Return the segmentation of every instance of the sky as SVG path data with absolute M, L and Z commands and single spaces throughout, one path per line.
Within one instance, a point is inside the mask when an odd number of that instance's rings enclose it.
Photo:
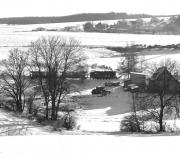
M 15 17 L 38 16 L 61 16 L 82 13 L 90 13 L 95 12 L 93 13 L 115 12 L 125 12 L 134 14 L 137 13 L 142 13 L 156 15 L 169 15 L 180 14 L 180 0 L 3 0 L 1 1 L 0 10 L 0 17 Z

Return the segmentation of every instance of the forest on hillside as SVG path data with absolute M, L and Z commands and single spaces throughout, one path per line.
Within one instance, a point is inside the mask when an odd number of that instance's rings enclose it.
M 36 24 L 53 23 L 57 23 L 74 22 L 91 21 L 105 20 L 109 20 L 126 19 L 132 19 L 143 18 L 147 18 L 152 17 L 151 15 L 143 14 L 134 14 L 120 13 L 116 13 L 113 12 L 109 13 L 88 13 L 76 14 L 67 16 L 49 17 L 20 17 L 4 18 L 0 18 L 0 24 Z

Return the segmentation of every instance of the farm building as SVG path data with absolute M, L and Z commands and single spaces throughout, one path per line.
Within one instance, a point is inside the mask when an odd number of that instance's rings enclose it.
M 148 81 L 147 90 L 148 92 L 157 93 L 164 91 L 166 92 L 164 93 L 177 93 L 177 92 L 180 88 L 180 82 L 173 76 L 172 75 L 167 69 L 166 67 L 162 67 L 158 69 L 152 76 Z
M 77 79 L 78 78 L 82 79 L 86 79 L 87 76 L 86 71 L 80 71 L 76 72 L 67 72 L 66 75 L 67 78 Z
M 77 78 L 84 79 L 86 78 L 86 72 L 84 71 L 79 71 L 75 72 L 66 72 L 66 78 L 70 78 L 75 79 Z M 49 73 L 45 71 L 44 71 L 40 73 L 37 71 L 31 71 L 30 77 L 33 79 L 36 79 L 40 77 L 45 78 L 46 78 Z M 53 77 L 53 74 L 51 74 L 50 77 Z M 60 76 L 62 75 L 58 74 L 59 77 L 62 77 Z
M 115 71 L 92 71 L 94 72 L 90 72 L 90 79 L 113 79 L 117 78 L 116 73 Z
M 141 88 L 145 88 L 146 84 L 146 75 L 142 73 L 134 72 L 130 72 L 130 79 L 131 83 L 135 84 L 139 87 Z
M 32 79 L 35 79 L 40 77 L 45 78 L 47 76 L 47 72 L 45 71 L 43 71 L 39 73 L 39 71 L 31 71 L 30 76 Z

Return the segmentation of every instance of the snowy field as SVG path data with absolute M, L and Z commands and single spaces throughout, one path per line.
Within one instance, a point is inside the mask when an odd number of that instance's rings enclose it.
M 0 27 L 0 34 L 1 32 L 0 41 L 0 46 L 6 45 L 9 46 L 16 46 L 25 45 L 29 44 L 30 41 L 35 40 L 41 36 L 54 35 L 59 35 L 67 37 L 73 37 L 81 41 L 83 45 L 93 45 L 114 46 L 124 46 L 134 44 L 145 44 L 150 45 L 159 44 L 163 45 L 170 44 L 175 44 L 180 42 L 180 36 L 178 35 L 155 35 L 135 34 L 131 34 L 109 33 L 99 33 L 77 32 L 67 32 L 49 31 L 31 32 L 30 31 L 31 30 L 41 26 L 42 27 L 46 27 L 47 29 L 58 28 L 62 28 L 60 27 L 65 26 L 74 25 L 71 23 L 61 23 L 57 24 L 46 24 L 24 25 L 9 25 L 1 24 Z M 78 26 L 78 23 L 73 24 Z M 30 32 L 26 32 L 22 32 L 24 31 L 28 31 Z
M 18 137 L 20 136 L 12 137 L 0 137 L 0 157 L 3 158 L 61 158 L 59 157 L 66 158 L 121 158 L 119 157 L 128 158 L 150 158 L 154 157 L 165 158 L 179 158 L 179 147 L 180 137 L 176 136 L 164 136 L 156 137 L 158 136 L 151 137 L 147 137 L 143 136 L 139 137 L 135 136 L 94 136 L 96 135 L 90 136 L 84 136 L 80 135 L 76 136 L 68 135 L 64 135 L 62 136 L 30 136 L 22 137 L 24 136 Z
M 77 39 L 78 40 L 80 40 L 82 45 L 86 45 L 105 46 L 123 46 L 135 44 L 141 44 L 152 45 L 156 44 L 163 45 L 172 44 L 176 44 L 180 42 L 180 35 L 158 35 L 132 34 L 109 33 L 98 33 L 78 32 L 67 32 L 49 31 L 29 32 L 15 32 L 15 30 L 5 32 L 0 28 L 0 34 L 1 32 L 0 41 L 0 46 L 19 46 L 28 45 L 29 43 L 30 42 L 35 40 L 42 36 L 58 35 L 60 36 L 69 37 L 73 37 Z
M 21 46 L 28 45 L 32 41 L 36 40 L 42 36 L 49 36 L 54 35 L 66 37 L 72 37 L 80 41 L 81 41 L 81 45 L 87 46 L 84 50 L 84 53 L 87 55 L 88 59 L 87 63 L 91 65 L 92 64 L 97 63 L 102 66 L 104 63 L 108 66 L 110 66 L 114 69 L 116 69 L 119 61 L 121 57 L 110 57 L 118 54 L 102 47 L 107 46 L 123 46 L 135 44 L 142 44 L 151 45 L 158 44 L 162 45 L 171 44 L 175 44 L 180 43 L 180 35 L 142 35 L 130 34 L 96 33 L 74 32 L 53 32 L 49 31 L 35 32 L 21 32 L 37 28 L 39 25 L 0 25 L 0 34 L 1 32 L 0 40 L 0 59 L 7 58 L 9 50 L 13 48 L 18 47 L 21 49 L 28 49 Z M 164 60 L 165 58 L 169 57 L 173 59 L 180 59 L 179 51 L 178 53 L 177 51 L 176 56 L 172 55 L 161 55 L 160 59 L 159 57 L 155 59 L 156 56 L 152 56 L 150 55 L 145 57 L 146 59 L 150 58 L 154 58 L 154 61 L 160 60 Z M 75 25 L 79 23 L 61 23 L 59 24 L 42 24 L 42 27 L 52 28 L 53 27 L 60 27 L 66 25 Z M 98 46 L 99 48 L 90 49 L 88 46 Z M 165 52 L 169 54 L 172 52 Z

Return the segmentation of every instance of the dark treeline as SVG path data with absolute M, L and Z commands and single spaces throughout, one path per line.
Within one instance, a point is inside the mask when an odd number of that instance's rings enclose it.
M 149 34 L 180 34 L 180 16 L 178 15 L 176 16 L 169 16 L 168 19 L 163 19 L 156 17 L 158 16 L 149 18 L 150 21 L 146 21 L 146 20 L 142 18 L 132 19 L 128 20 L 126 17 L 126 19 L 122 19 L 116 22 L 113 23 L 115 24 L 109 24 L 100 22 L 96 24 L 97 23 L 90 22 L 86 22 L 83 26 L 85 32 L 93 32 L 112 33 L 122 33 Z
M 141 52 L 145 50 L 155 49 L 159 48 L 157 49 L 169 49 L 180 50 L 180 44 L 163 45 L 151 45 L 153 46 L 149 45 L 150 46 L 139 44 L 141 45 L 135 45 L 123 47 L 106 47 L 107 49 L 121 53 L 132 53 Z
M 112 12 L 110 13 L 86 13 L 71 15 L 67 16 L 51 17 L 20 17 L 4 18 L 0 18 L 0 24 L 36 24 L 51 23 L 55 23 L 72 22 L 91 21 L 102 20 L 110 20 L 125 19 L 129 19 L 146 18 L 153 17 L 152 15 L 142 14 L 134 14 L 120 13 L 116 13 Z

